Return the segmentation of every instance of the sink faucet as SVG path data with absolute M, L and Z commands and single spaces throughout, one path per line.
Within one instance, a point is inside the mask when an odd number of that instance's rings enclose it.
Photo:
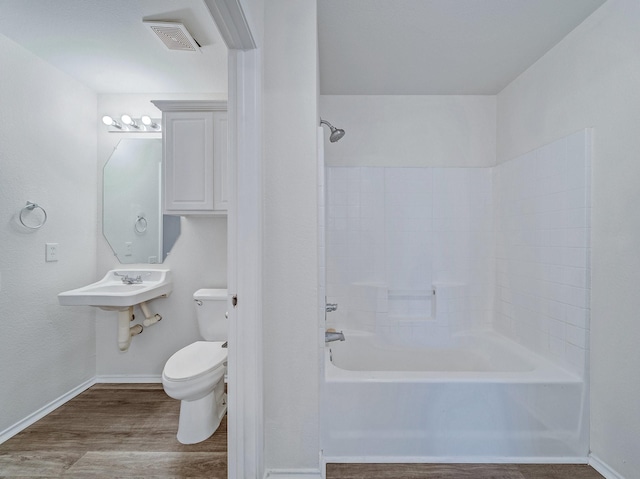
M 121 280 L 123 284 L 138 284 L 143 282 L 141 274 L 135 277 L 131 277 L 127 274 L 120 274 L 116 272 L 114 272 L 115 275 L 121 277 Z
M 142 283 L 142 279 L 141 275 L 138 275 L 138 276 L 134 278 L 127 275 L 126 275 L 122 278 L 122 282 L 125 284 L 137 284 Z
M 325 343 L 336 341 L 345 341 L 345 338 L 343 332 L 327 331 L 325 331 Z

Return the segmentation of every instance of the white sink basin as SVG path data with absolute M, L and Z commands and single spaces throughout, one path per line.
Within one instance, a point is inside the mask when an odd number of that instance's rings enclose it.
M 123 310 L 140 303 L 162 296 L 167 296 L 172 290 L 172 279 L 170 269 L 119 269 L 109 271 L 102 280 L 83 287 L 58 294 L 59 304 L 73 306 L 93 306 L 108 310 Z

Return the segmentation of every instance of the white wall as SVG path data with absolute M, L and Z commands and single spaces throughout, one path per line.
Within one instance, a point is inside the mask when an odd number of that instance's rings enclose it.
M 494 202 L 496 209 L 496 239 L 497 285 L 495 297 L 496 309 L 495 325 L 498 330 L 520 343 L 582 376 L 586 371 L 589 346 L 590 241 L 591 134 L 589 130 L 582 130 L 510 161 L 502 163 L 494 168 Z
M 96 222 L 96 94 L 4 37 L 0 35 L 0 86 L 0 217 L 0 320 L 1 324 L 0 345 L 0 432 L 93 377 L 95 371 L 94 312 L 89 308 L 59 306 L 56 294 L 95 279 Z M 17 223 L 16 216 L 27 201 L 37 202 L 47 210 L 47 223 L 37 231 L 26 230 Z M 48 241 L 59 244 L 59 262 L 45 262 L 45 245 Z
M 162 321 L 144 330 L 143 334 L 134 337 L 128 352 L 120 352 L 117 345 L 117 313 L 98 310 L 96 327 L 97 375 L 100 381 L 117 380 L 159 380 L 166 360 L 180 348 L 200 338 L 197 327 L 192 295 L 199 288 L 226 288 L 227 266 L 227 238 L 226 217 L 183 217 L 181 222 L 182 232 L 171 252 L 162 265 L 139 265 L 145 267 L 168 268 L 172 271 L 174 283 L 173 293 L 166 299 L 158 299 L 149 303 L 152 312 L 162 314 Z M 123 138 L 140 138 L 143 134 L 108 133 L 100 121 L 101 116 L 107 114 L 116 117 L 128 112 L 132 117 L 138 117 L 146 113 L 153 117 L 161 117 L 161 112 L 149 101 L 158 99 L 167 100 L 190 99 L 226 99 L 226 94 L 208 95 L 180 95 L 100 94 L 98 98 L 98 112 L 93 122 L 98 131 L 98 212 L 102 205 L 102 170 L 117 143 Z M 102 233 L 102 225 L 99 221 L 98 229 L 97 272 L 94 280 L 101 278 L 107 271 L 121 266 L 118 262 Z M 137 318 L 143 319 L 142 312 L 138 308 L 135 312 Z M 143 137 L 161 137 L 160 133 L 145 135 Z M 123 265 L 130 268 L 136 265 Z
M 640 466 L 638 450 L 638 432 L 640 428 L 640 409 L 636 406 L 640 393 L 640 349 L 637 342 L 640 337 L 640 297 L 637 290 L 640 283 L 640 218 L 638 214 L 640 166 L 638 155 L 640 148 L 640 58 L 637 47 L 640 43 L 640 3 L 635 0 L 610 0 L 498 95 L 498 161 L 503 162 L 584 127 L 594 127 L 594 153 L 592 159 L 592 270 L 591 317 L 591 451 L 625 478 L 636 477 Z
M 320 112 L 323 119 L 346 131 L 346 135 L 336 143 L 328 143 L 328 127 L 325 141 L 325 158 L 327 166 L 382 166 L 485 167 L 495 165 L 496 96 L 413 96 L 321 95 L 320 100 Z
M 319 437 L 318 397 L 319 383 L 319 345 L 317 315 L 318 262 L 317 173 L 316 147 L 318 118 L 317 99 L 317 34 L 315 1 L 270 0 L 264 12 L 264 98 L 263 106 L 264 170 L 263 328 L 264 346 L 264 462 L 267 469 L 310 469 L 318 471 Z

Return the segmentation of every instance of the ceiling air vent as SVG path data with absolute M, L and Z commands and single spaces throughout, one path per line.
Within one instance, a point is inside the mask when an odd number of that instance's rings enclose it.
M 168 49 L 171 50 L 194 52 L 200 51 L 200 46 L 189 33 L 183 24 L 170 22 L 156 22 L 144 21 L 143 23 L 148 26 L 151 30 Z

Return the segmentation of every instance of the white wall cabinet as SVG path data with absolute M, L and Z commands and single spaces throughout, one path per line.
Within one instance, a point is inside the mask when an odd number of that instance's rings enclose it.
M 190 215 L 225 215 L 227 211 L 228 192 L 227 179 L 228 165 L 227 142 L 227 101 L 152 101 L 163 113 L 162 123 L 163 133 L 163 208 L 165 214 Z

